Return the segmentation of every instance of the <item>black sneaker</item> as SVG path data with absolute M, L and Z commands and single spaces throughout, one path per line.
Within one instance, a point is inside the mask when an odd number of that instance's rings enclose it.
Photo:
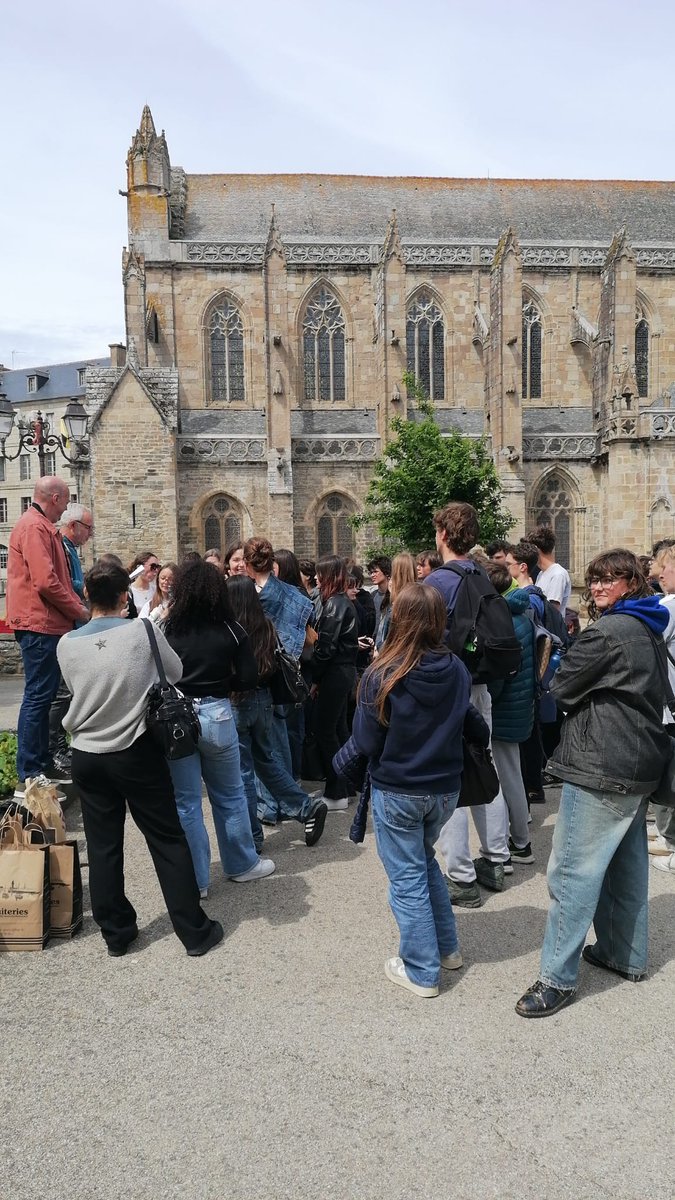
M 70 764 L 67 764 L 60 760 L 54 760 L 54 765 L 49 773 L 50 780 L 55 783 L 72 784 L 72 770 Z
M 516 847 L 511 838 L 509 838 L 510 861 L 517 863 L 528 865 L 533 864 L 535 861 L 530 842 L 524 847 L 520 848 Z
M 646 973 L 633 972 L 627 971 L 615 966 L 611 965 L 600 958 L 596 952 L 596 946 L 587 946 L 582 949 L 582 956 L 585 961 L 597 967 L 613 973 L 627 981 L 637 983 L 645 980 L 647 977 Z
M 213 921 L 209 932 L 200 946 L 187 950 L 188 956 L 201 956 L 206 954 L 223 940 L 224 932 L 221 924 L 217 921 Z
M 524 994 L 515 1005 L 516 1012 L 523 1017 L 530 1018 L 542 1018 L 556 1013 L 571 1001 L 575 997 L 576 989 L 560 989 L 537 980 Z
M 482 899 L 478 885 L 476 881 L 468 882 L 461 882 L 448 877 L 446 880 L 447 885 L 453 907 L 478 908 L 482 906 Z
M 503 891 L 505 874 L 503 864 L 499 863 L 494 863 L 482 857 L 479 857 L 473 860 L 475 870 L 478 883 L 487 889 L 497 892 Z
M 124 942 L 110 945 L 108 943 L 107 950 L 108 956 L 113 957 L 121 957 L 127 954 L 128 947 L 140 936 L 137 927 L 135 933 Z
M 308 847 L 314 846 L 318 842 L 322 835 L 324 828 L 328 809 L 324 801 L 320 801 L 313 810 L 305 824 L 305 842 Z

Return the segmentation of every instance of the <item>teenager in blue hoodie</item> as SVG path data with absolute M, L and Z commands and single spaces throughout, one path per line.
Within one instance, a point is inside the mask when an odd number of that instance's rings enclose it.
M 377 848 L 389 880 L 389 901 L 400 931 L 399 956 L 384 963 L 388 979 L 422 997 L 438 996 L 441 967 L 454 970 L 462 966 L 452 905 L 433 849 L 441 827 L 450 818 L 459 797 L 463 761 L 462 732 L 487 746 L 490 730 L 470 702 L 471 678 L 465 665 L 445 647 L 446 608 L 439 592 L 416 583 L 404 587 L 394 600 L 390 633 L 375 663 L 365 673 L 360 687 L 352 733 L 355 750 L 369 759 L 373 816 Z
M 652 593 L 640 563 L 633 553 L 619 548 L 597 556 L 586 569 L 586 595 L 592 624 L 578 636 L 552 680 L 551 691 L 565 714 L 559 746 L 549 764 L 549 770 L 564 781 L 547 875 L 551 899 L 538 978 L 516 1004 L 516 1011 L 523 1017 L 545 1017 L 558 1011 L 575 996 L 580 959 L 634 983 L 644 979 L 647 965 L 648 867 L 646 816 L 649 796 L 654 790 L 671 755 L 671 742 L 663 724 L 666 661 L 663 637 L 669 614 Z M 592 922 L 597 943 L 583 946 Z

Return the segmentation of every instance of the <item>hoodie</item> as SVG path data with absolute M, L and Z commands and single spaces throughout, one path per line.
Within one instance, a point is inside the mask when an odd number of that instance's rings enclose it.
M 379 724 L 375 706 L 378 684 L 378 667 L 371 667 L 365 674 L 353 724 L 352 735 L 356 751 L 370 759 L 370 774 L 373 785 L 382 790 L 411 795 L 449 794 L 459 790 L 463 762 L 462 731 L 468 713 L 467 732 L 480 741 L 482 720 L 469 703 L 471 684 L 470 674 L 462 662 L 452 654 L 430 652 L 422 656 L 417 666 L 398 682 L 389 695 L 389 727 Z
M 663 636 L 669 623 L 669 615 L 661 602 L 662 597 L 655 595 L 651 595 L 643 597 L 626 599 L 617 601 L 611 608 L 602 614 L 603 616 L 622 613 L 639 619 L 650 631 L 656 638 Z

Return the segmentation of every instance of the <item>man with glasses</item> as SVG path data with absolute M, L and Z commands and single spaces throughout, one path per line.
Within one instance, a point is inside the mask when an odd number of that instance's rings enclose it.
M 65 547 L 55 527 L 69 502 L 69 484 L 55 475 L 39 479 L 35 486 L 32 504 L 21 517 L 10 534 L 7 576 L 7 622 L 14 631 L 21 652 L 24 670 L 24 693 L 18 720 L 17 772 L 19 781 L 15 794 L 17 799 L 24 799 L 26 779 L 46 776 L 51 766 L 49 750 L 49 709 L 58 689 L 61 676 L 56 655 L 56 647 L 61 636 L 89 618 L 88 610 L 73 589 Z
M 60 536 L 66 552 L 73 590 L 83 603 L 85 602 L 83 568 L 77 551 L 87 543 L 93 532 L 93 517 L 91 511 L 80 504 L 70 504 L 63 515 L 60 526 Z M 50 771 L 51 778 L 65 784 L 71 783 L 71 767 L 69 746 L 62 722 L 70 704 L 71 696 L 61 678 L 57 693 L 51 705 L 49 716 L 49 753 L 53 764 Z M 77 622 L 78 626 L 84 622 Z

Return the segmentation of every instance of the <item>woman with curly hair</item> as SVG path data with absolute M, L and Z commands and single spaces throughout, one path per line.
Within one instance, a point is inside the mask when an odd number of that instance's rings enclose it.
M 575 998 L 580 959 L 634 983 L 644 979 L 647 965 L 648 869 L 646 818 L 649 797 L 656 787 L 671 753 L 671 742 L 663 723 L 667 662 L 662 635 L 668 624 L 668 613 L 651 590 L 637 557 L 629 550 L 615 549 L 593 558 L 586 571 L 586 597 L 592 623 L 578 635 L 551 682 L 551 691 L 559 707 L 565 711 L 560 742 L 547 768 L 564 782 L 547 873 L 550 902 L 538 980 L 519 999 L 515 1010 L 523 1017 L 547 1017 Z M 583 946 L 592 923 L 597 943 Z
M 231 692 L 243 692 L 256 687 L 258 668 L 246 631 L 235 621 L 223 576 L 216 567 L 201 560 L 182 566 L 175 580 L 173 603 L 165 631 L 167 640 L 184 665 L 180 689 L 195 701 L 202 729 L 197 749 L 189 757 L 169 762 L 180 820 L 191 850 L 201 896 L 207 895 L 210 865 L 210 845 L 202 810 L 202 778 L 205 783 L 212 810 L 222 865 L 226 876 L 238 882 L 260 879 L 276 869 L 272 860 L 258 857 L 254 843 L 240 768 L 238 736 L 230 699 Z

